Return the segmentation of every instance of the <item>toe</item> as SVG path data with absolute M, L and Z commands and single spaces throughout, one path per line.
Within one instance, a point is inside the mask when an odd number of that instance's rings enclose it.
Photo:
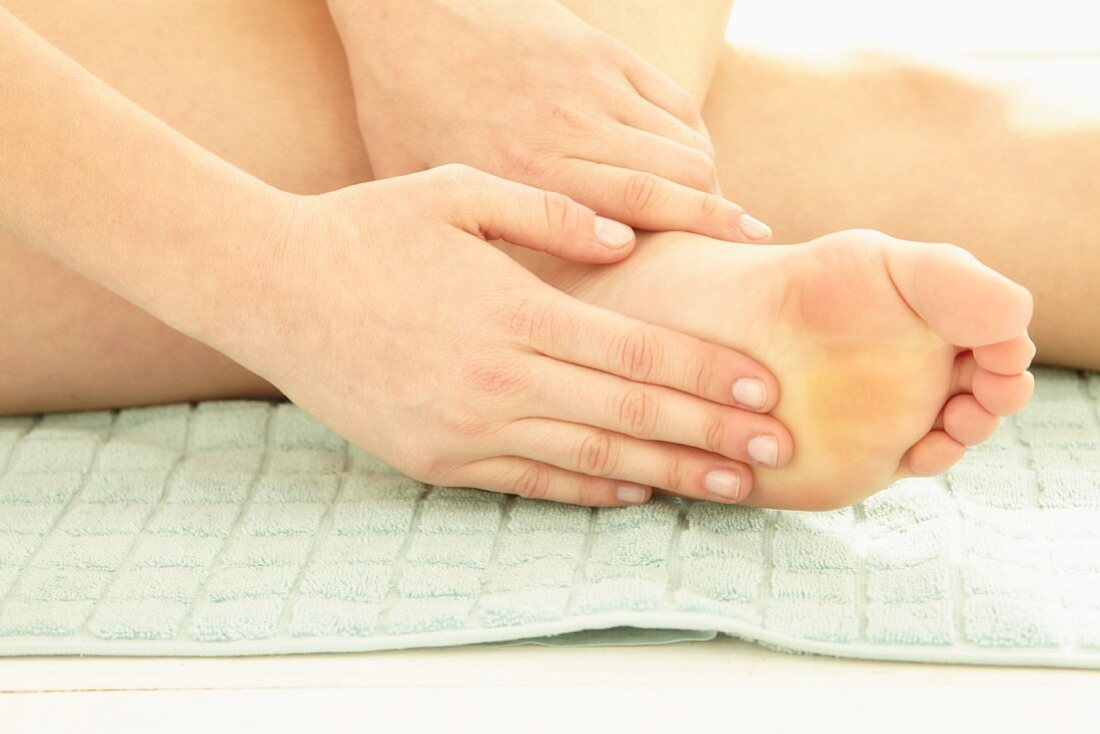
M 954 395 L 972 392 L 972 387 L 973 375 L 977 365 L 973 352 L 968 350 L 962 352 L 956 357 L 951 384 L 951 394 Z
M 1031 294 L 1024 288 L 984 265 L 962 249 L 947 245 L 914 244 L 913 246 L 890 248 L 888 262 L 891 277 L 900 294 L 938 336 L 948 342 L 963 347 L 975 347 L 1010 340 L 1025 332 L 1032 315 L 1033 305 Z
M 910 476 L 933 476 L 945 471 L 962 458 L 965 453 L 965 447 L 943 431 L 934 430 L 922 438 L 907 451 L 901 462 L 900 468 L 901 472 Z
M 975 348 L 973 352 L 977 365 L 990 372 L 1002 375 L 1016 375 L 1027 370 L 1036 354 L 1036 348 L 1029 336 L 1025 334 L 1009 340 L 986 346 Z
M 980 368 L 975 368 L 972 381 L 972 391 L 978 402 L 989 412 L 998 416 L 1007 416 L 1018 412 L 1029 400 L 1034 390 L 1034 379 L 1030 371 L 1009 376 L 996 374 Z
M 993 435 L 997 428 L 999 419 L 984 408 L 973 395 L 963 394 L 950 399 L 943 410 L 943 429 L 952 439 L 965 446 L 973 446 L 986 440 Z

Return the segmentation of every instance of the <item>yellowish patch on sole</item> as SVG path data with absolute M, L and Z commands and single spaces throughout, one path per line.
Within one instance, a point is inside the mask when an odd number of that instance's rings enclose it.
M 929 333 L 928 338 L 916 338 L 904 347 L 869 347 L 830 351 L 808 356 L 795 367 L 775 372 L 782 387 L 781 400 L 773 414 L 791 430 L 796 448 L 793 462 L 780 470 L 757 470 L 758 480 L 790 488 L 796 493 L 799 486 L 831 486 L 842 492 L 841 486 L 850 483 L 852 491 L 862 495 L 861 487 L 866 486 L 868 494 L 894 479 L 898 463 L 907 448 L 929 430 L 948 395 L 953 349 Z

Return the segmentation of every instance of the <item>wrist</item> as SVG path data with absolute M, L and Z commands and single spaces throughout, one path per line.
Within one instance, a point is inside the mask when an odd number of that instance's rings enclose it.
M 268 286 L 274 264 L 283 250 L 300 196 L 282 191 L 250 177 L 237 184 L 210 193 L 208 214 L 181 226 L 175 241 L 165 248 L 168 257 L 179 254 L 168 267 L 161 268 L 145 303 L 138 303 L 174 328 L 233 357 L 245 343 L 253 318 Z

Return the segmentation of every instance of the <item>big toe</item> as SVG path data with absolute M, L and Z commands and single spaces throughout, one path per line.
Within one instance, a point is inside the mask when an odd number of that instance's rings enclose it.
M 1029 291 L 978 261 L 974 256 L 960 248 L 950 245 L 899 242 L 897 247 L 890 248 L 887 260 L 890 273 L 900 294 L 939 337 L 954 345 L 970 348 L 1000 343 L 1014 339 L 1025 333 L 1033 312 L 1033 301 Z

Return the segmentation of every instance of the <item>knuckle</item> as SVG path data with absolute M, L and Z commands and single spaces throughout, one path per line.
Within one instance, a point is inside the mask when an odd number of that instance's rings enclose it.
M 552 307 L 547 304 L 528 298 L 518 302 L 507 316 L 506 331 L 514 338 L 529 346 L 548 344 L 552 344 L 558 331 L 558 320 Z
M 687 494 L 685 490 L 687 485 L 684 476 L 686 468 L 682 452 L 675 450 L 671 455 L 665 467 L 664 474 L 664 488 L 682 494 Z
M 675 104 L 680 115 L 695 125 L 701 120 L 700 107 L 694 95 L 681 87 L 676 96 Z
M 572 134 L 589 134 L 595 129 L 596 124 L 592 116 L 571 105 L 557 102 L 550 104 L 546 109 L 545 115 L 547 120 L 553 128 Z
M 612 344 L 611 365 L 627 378 L 637 381 L 646 382 L 652 377 L 660 357 L 660 341 L 650 328 L 641 327 L 626 333 Z
M 685 172 L 689 181 L 697 188 L 709 188 L 717 176 L 717 168 L 714 160 L 702 152 L 692 150 L 685 166 Z
M 530 387 L 531 381 L 530 372 L 525 366 L 514 361 L 509 363 L 498 359 L 484 358 L 473 361 L 462 369 L 464 381 L 482 395 L 497 396 L 512 396 L 524 393 Z
M 879 230 L 868 228 L 854 228 L 835 233 L 834 237 L 839 240 L 849 240 L 856 239 L 871 244 L 884 244 L 893 240 L 891 237 L 885 233 Z
M 716 216 L 722 206 L 722 199 L 714 194 L 706 194 L 699 199 L 699 214 L 701 219 L 710 219 Z
M 476 169 L 461 163 L 447 163 L 431 169 L 431 174 L 435 176 L 437 180 L 437 185 L 448 186 L 455 186 L 467 183 L 476 175 Z
M 701 354 L 699 359 L 696 360 L 693 369 L 694 393 L 701 397 L 706 397 L 714 393 L 711 388 L 716 379 L 715 360 L 709 357 L 705 354 Z
M 715 412 L 706 419 L 704 434 L 704 446 L 708 451 L 718 454 L 724 454 L 723 450 L 727 433 L 727 422 L 721 412 Z
M 570 232 L 579 228 L 580 222 L 580 211 L 569 198 L 562 194 L 554 192 L 544 191 L 542 195 L 543 206 L 547 224 L 551 231 Z
M 605 476 L 612 471 L 617 464 L 618 448 L 616 440 L 606 431 L 594 430 L 587 435 L 578 447 L 577 466 L 587 474 L 597 476 Z
M 627 176 L 622 189 L 623 204 L 630 210 L 636 212 L 644 211 L 654 206 L 660 202 L 663 192 L 663 187 L 660 179 L 651 174 L 642 172 L 634 172 Z
M 517 478 L 513 488 L 516 494 L 522 497 L 530 499 L 545 499 L 549 497 L 551 481 L 549 473 L 544 467 L 537 464 L 531 464 L 526 466 Z
M 541 180 L 548 172 L 548 156 L 522 147 L 515 147 L 506 150 L 503 155 L 506 168 L 511 171 L 513 175 L 523 180 Z
M 632 435 L 643 437 L 652 436 L 657 424 L 657 415 L 659 410 L 658 401 L 653 393 L 645 388 L 640 386 L 630 388 L 624 391 L 614 399 L 613 413 L 619 427 Z

